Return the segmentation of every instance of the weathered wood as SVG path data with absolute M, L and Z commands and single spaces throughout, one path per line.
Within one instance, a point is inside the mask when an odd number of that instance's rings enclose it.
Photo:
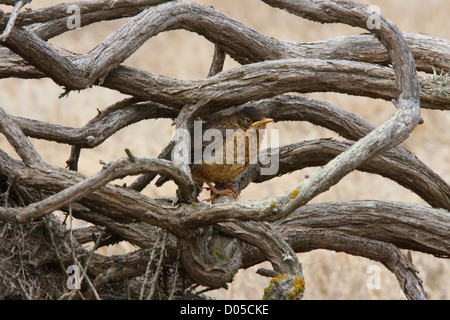
M 190 281 L 213 287 L 225 286 L 239 269 L 264 260 L 271 262 L 276 275 L 266 293 L 265 298 L 301 298 L 305 285 L 300 263 L 294 253 L 323 248 L 364 256 L 381 262 L 394 273 L 408 298 L 423 299 L 427 296 L 411 262 L 398 248 L 410 249 L 450 258 L 448 239 L 450 227 L 450 194 L 448 184 L 400 144 L 420 121 L 420 107 L 448 110 L 450 98 L 445 88 L 437 88 L 436 80 L 427 76 L 417 77 L 416 70 L 432 72 L 449 68 L 450 46 L 449 41 L 416 34 L 402 34 L 392 22 L 380 15 L 380 27 L 372 30 L 366 24 L 369 14 L 366 6 L 348 1 L 264 0 L 270 5 L 302 17 L 323 23 L 341 23 L 369 29 L 373 34 L 338 38 L 307 44 L 293 43 L 270 38 L 211 8 L 187 1 L 140 1 L 117 0 L 104 9 L 104 1 L 77 2 L 83 9 L 83 26 L 99 21 L 133 16 L 125 24 L 86 54 L 80 55 L 57 49 L 45 41 L 66 31 L 67 4 L 20 14 L 0 50 L 0 77 L 49 77 L 69 91 L 99 85 L 133 96 L 109 107 L 81 128 L 71 128 L 8 115 L 0 110 L 0 129 L 23 160 L 15 160 L 0 149 L 0 221 L 21 225 L 43 217 L 56 210 L 68 211 L 71 215 L 105 228 L 107 234 L 130 242 L 144 249 L 155 246 L 157 230 L 162 229 L 171 234 L 163 244 L 170 254 L 161 249 L 158 266 L 152 266 L 144 250 L 117 258 L 93 257 L 94 285 L 101 288 L 152 269 L 159 276 L 163 263 L 174 263 L 179 252 Z M 93 148 L 127 125 L 149 118 L 177 118 L 177 129 L 188 129 L 195 116 L 213 117 L 215 112 L 246 103 L 258 106 L 267 115 L 279 120 L 309 121 L 328 128 L 354 141 L 340 142 L 325 140 L 297 143 L 271 151 L 280 156 L 280 169 L 275 176 L 260 176 L 253 166 L 235 183 L 241 188 L 308 166 L 324 166 L 315 173 L 285 193 L 266 200 L 238 202 L 221 197 L 212 205 L 195 202 L 195 188 L 186 159 L 178 163 L 161 159 L 171 151 L 169 144 L 158 159 L 139 159 L 130 154 L 128 159 L 114 161 L 91 177 L 45 164 L 29 142 L 26 136 L 73 145 L 71 168 L 75 170 L 81 148 Z M 163 31 L 183 29 L 198 33 L 216 45 L 216 54 L 207 79 L 182 81 L 120 65 L 149 39 Z M 373 201 L 307 204 L 312 199 L 338 182 L 347 174 L 356 169 L 378 174 L 396 181 L 425 199 L 433 208 L 404 203 Z M 376 128 L 355 115 L 318 101 L 284 94 L 329 91 L 393 100 L 398 110 L 390 120 Z M 169 175 L 178 185 L 178 199 L 157 198 L 151 199 L 136 191 L 143 189 L 156 174 Z M 129 188 L 110 185 L 111 180 L 137 174 L 146 174 Z M 225 53 L 244 65 L 222 72 Z M 82 248 L 69 239 L 73 251 L 82 252 Z M 77 235 L 83 242 L 87 241 L 86 231 Z M 0 18 L 2 28 L 8 16 Z
M 17 29 L 15 36 L 5 43 L 11 48 L 40 69 L 45 70 L 52 79 L 69 89 L 84 89 L 98 81 L 98 83 L 131 95 L 181 107 L 190 99 L 190 103 L 199 101 L 207 97 L 216 97 L 217 93 L 205 90 L 199 93 L 201 97 L 170 98 L 178 90 L 195 90 L 208 84 L 196 82 L 186 84 L 162 77 L 158 77 L 142 71 L 120 67 L 113 71 L 108 80 L 107 74 L 128 57 L 149 38 L 165 30 L 176 28 L 184 28 L 201 34 L 213 42 L 217 43 L 230 55 L 242 63 L 247 63 L 268 60 L 317 56 L 320 48 L 312 55 L 305 55 L 304 51 L 295 50 L 296 46 L 267 37 L 212 9 L 188 2 L 169 2 L 144 11 L 129 22 L 87 54 L 75 56 L 55 50 L 44 41 L 24 30 Z M 355 72 L 361 65 L 348 63 L 343 65 L 336 63 L 335 68 L 323 68 L 313 59 L 307 59 L 305 65 L 309 64 L 333 78 L 341 72 L 339 81 L 324 80 L 315 84 L 310 84 L 318 78 L 311 79 L 304 73 L 293 73 L 292 77 L 302 76 L 307 78 L 295 79 L 309 86 L 290 90 L 299 92 L 319 91 L 330 86 L 328 90 L 392 100 L 397 96 L 390 68 L 380 68 L 372 64 L 373 59 L 362 58 L 355 61 L 371 61 L 364 70 L 354 77 L 348 76 L 351 68 Z M 432 89 L 437 86 L 431 79 L 421 78 L 422 94 L 422 107 L 445 110 L 449 104 L 448 95 Z M 423 39 L 425 48 L 432 43 L 434 51 L 441 52 L 437 58 L 429 57 L 438 62 L 437 69 L 448 67 L 449 45 L 442 39 Z M 164 95 L 156 93 L 168 86 L 181 86 Z M 32 43 L 36 54 L 31 54 L 22 43 Z M 371 86 L 352 88 L 354 84 L 365 80 Z M 348 59 L 349 55 L 330 56 L 333 60 Z M 379 70 L 380 75 L 363 75 L 372 70 Z M 16 71 L 7 64 L 6 71 L 17 75 Z M 234 41 L 223 43 L 223 39 L 230 39 L 230 32 Z M 228 101 L 228 105 L 246 102 Z M 425 67 L 430 72 L 435 64 Z M 371 90 L 366 87 L 378 87 L 380 90 Z M 276 70 L 286 76 L 286 70 Z M 155 87 L 153 92 L 144 88 Z M 391 61 L 385 60 L 383 64 L 387 65 Z M 376 51 L 370 58 L 377 57 Z M 211 100 L 220 105 L 221 101 Z M 246 56 L 241 59 L 235 55 Z M 135 37 L 123 35 L 135 34 Z M 283 64 L 278 68 L 287 68 Z M 283 82 L 282 76 L 278 81 Z M 223 21 L 223 25 L 216 22 Z

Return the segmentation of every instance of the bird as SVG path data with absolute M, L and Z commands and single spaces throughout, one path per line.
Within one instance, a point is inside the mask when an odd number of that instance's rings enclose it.
M 260 110 L 254 107 L 246 107 L 230 115 L 212 119 L 203 123 L 202 130 L 202 142 L 196 144 L 192 139 L 197 137 L 191 137 L 191 155 L 200 149 L 202 157 L 200 164 L 195 162 L 190 165 L 191 172 L 193 180 L 202 184 L 205 183 L 208 187 L 205 189 L 212 191 L 212 196 L 202 201 L 209 202 L 217 196 L 222 195 L 231 196 L 238 199 L 239 194 L 229 182 L 231 180 L 239 176 L 253 160 L 260 148 L 261 130 L 265 128 L 267 123 L 273 122 L 273 119 L 266 118 Z M 204 141 L 204 133 L 212 129 L 216 129 L 216 131 L 209 131 L 219 135 L 208 141 Z M 162 176 L 155 182 L 156 186 L 160 186 L 170 178 Z M 215 152 L 222 152 L 218 154 Z

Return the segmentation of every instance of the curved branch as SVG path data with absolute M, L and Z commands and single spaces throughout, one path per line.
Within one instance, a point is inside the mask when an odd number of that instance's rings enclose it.
M 157 5 L 172 0 L 118 0 L 105 4 L 104 0 L 94 0 L 89 2 L 83 1 L 67 3 L 62 3 L 54 6 L 20 13 L 18 17 L 18 25 L 25 26 L 30 25 L 31 30 L 42 39 L 47 40 L 70 30 L 67 25 L 68 12 L 69 6 L 77 6 L 82 14 L 80 24 L 82 28 L 93 23 L 108 20 L 118 19 L 132 16 L 137 14 L 149 7 Z
M 397 99 L 397 91 L 395 83 L 394 72 L 391 68 L 381 67 L 370 64 L 340 60 L 298 59 L 285 59 L 251 64 L 242 66 L 225 71 L 207 79 L 186 81 L 172 79 L 129 67 L 119 66 L 106 77 L 102 85 L 111 89 L 146 100 L 151 100 L 180 108 L 187 104 L 191 104 L 203 101 L 207 101 L 201 110 L 206 113 L 216 111 L 222 108 L 242 104 L 251 100 L 257 100 L 270 97 L 289 92 L 337 92 L 388 100 Z M 436 85 L 431 78 L 421 78 L 421 103 L 426 108 L 447 110 L 450 103 L 450 96 L 442 92 L 435 92 Z
M 124 223 L 145 222 L 162 228 L 178 236 L 185 237 L 192 237 L 191 230 L 184 230 L 180 223 L 179 217 L 186 208 L 177 208 L 162 199 L 150 199 L 139 193 L 129 189 L 106 184 L 96 190 L 92 190 L 83 198 L 78 201 L 92 211 L 112 219 L 117 223 Z M 68 188 L 79 186 L 87 179 L 79 173 L 51 166 L 39 167 L 28 167 L 21 162 L 11 158 L 0 149 L 0 172 L 10 178 L 14 178 L 14 183 L 32 190 L 51 193 L 59 193 Z M 184 188 L 187 192 L 193 191 L 190 177 L 183 176 L 179 169 L 167 160 L 157 159 L 139 159 L 134 163 L 126 162 L 123 166 L 107 177 L 107 180 L 120 178 L 126 175 L 136 175 L 143 172 L 155 171 L 168 176 L 178 175 L 180 188 Z M 11 222 L 17 222 L 16 217 L 21 211 L 21 209 L 0 207 L 0 220 Z
M 325 230 L 331 230 L 353 236 L 391 243 L 401 248 L 419 251 L 442 257 L 450 258 L 450 248 L 448 244 L 448 231 L 450 227 L 450 211 L 439 209 L 435 209 L 414 204 L 399 202 L 377 201 L 376 200 L 335 202 L 306 205 L 297 209 L 287 218 L 274 223 L 275 229 L 288 239 L 296 239 L 294 234 L 302 233 L 297 231 L 303 228 L 309 228 Z M 291 243 L 297 252 L 303 246 L 304 250 L 308 251 L 316 248 L 313 242 L 299 240 L 295 244 Z
M 179 111 L 155 102 L 149 101 L 142 102 L 135 98 L 128 98 L 114 104 L 102 111 L 82 128 L 73 128 L 26 118 L 9 116 L 23 131 L 29 137 L 73 145 L 83 148 L 93 148 L 99 145 L 122 128 L 145 119 L 164 118 L 173 118 Z
M 234 20 L 210 8 L 187 2 L 169 2 L 146 10 L 128 22 L 88 54 L 80 56 L 74 56 L 56 51 L 43 40 L 19 27 L 14 29 L 14 33 L 6 43 L 9 47 L 42 70 L 56 82 L 70 89 L 83 89 L 91 85 L 100 78 L 98 83 L 102 84 L 108 73 L 115 68 L 147 40 L 162 31 L 177 28 L 182 28 L 203 34 L 210 40 L 217 43 L 232 57 L 236 58 L 230 51 L 245 55 L 245 63 L 296 56 L 289 53 L 294 46 L 285 44 L 284 48 L 277 48 L 277 40 L 264 36 Z M 144 89 L 150 85 L 158 85 L 158 81 L 165 81 L 165 84 L 178 85 L 169 79 L 160 77 L 156 78 L 142 71 L 137 75 L 127 73 L 128 68 L 118 67 L 111 75 L 107 86 L 125 93 L 146 99 L 166 103 L 165 101 L 152 97 L 149 91 Z M 302 88 L 289 90 L 301 92 L 320 90 L 324 90 L 324 86 L 331 86 L 331 90 L 386 99 L 397 98 L 392 73 L 388 72 L 382 76 L 389 84 L 381 85 L 377 80 L 369 77 L 369 82 L 373 85 L 380 85 L 385 94 L 378 94 L 366 87 L 346 88 L 339 88 L 339 84 L 330 80 L 325 85 L 313 86 L 308 89 Z M 432 90 L 433 84 L 431 80 L 424 77 L 422 85 L 425 89 L 422 98 L 423 105 L 430 108 L 447 108 L 449 98 L 445 94 Z M 228 32 L 234 33 L 233 43 L 216 42 L 217 39 L 229 39 Z M 358 65 L 351 64 L 341 67 L 343 71 L 348 71 L 353 68 L 358 69 Z M 351 77 L 336 82 L 349 81 L 353 84 L 362 81 Z M 186 100 L 171 102 L 175 99 L 168 99 L 169 103 L 180 105 L 186 104 Z M 372 65 L 367 65 L 366 72 L 376 68 Z M 248 44 L 248 39 L 256 39 L 252 43 Z M 194 83 L 197 87 L 192 89 L 196 89 L 203 84 Z M 334 68 L 331 72 L 340 72 Z M 132 86 L 128 85 L 129 81 L 133 82 Z M 179 88 L 184 91 L 190 88 Z M 128 36 L 135 33 L 136 37 Z M 193 99 L 194 103 L 200 99 Z M 319 80 L 316 78 L 308 80 Z M 312 58 L 311 63 L 315 64 Z M 137 73 L 138 69 L 132 72 Z
M 107 165 L 102 171 L 91 177 L 83 180 L 37 203 L 34 203 L 25 208 L 0 208 L 0 215 L 4 221 L 15 221 L 19 223 L 26 223 L 41 217 L 61 208 L 66 205 L 80 200 L 104 186 L 111 181 L 129 175 L 134 175 L 149 171 L 171 176 L 178 185 L 180 198 L 193 200 L 195 196 L 192 178 L 186 175 L 176 166 L 169 161 L 161 159 L 135 159 L 131 162 L 125 159 L 121 159 Z
M 395 245 L 381 241 L 370 239 L 363 236 L 354 236 L 344 232 L 327 229 L 300 227 L 296 226 L 295 229 L 283 230 L 282 236 L 291 247 L 297 252 L 306 252 L 318 249 L 326 249 L 350 254 L 363 257 L 380 262 L 395 275 L 403 292 L 408 299 L 419 300 L 425 300 L 427 297 L 417 271 L 412 263 Z M 244 246 L 243 267 L 246 268 L 266 260 L 254 247 Z
M 251 221 L 245 222 L 226 222 L 218 224 L 217 228 L 223 232 L 230 234 L 234 237 L 239 239 L 246 243 L 258 248 L 259 252 L 264 256 L 266 260 L 270 261 L 275 272 L 284 276 L 291 276 L 301 278 L 301 287 L 297 290 L 293 289 L 295 281 L 288 284 L 288 291 L 283 287 L 284 293 L 296 292 L 294 296 L 288 298 L 293 299 L 302 299 L 304 290 L 304 278 L 301 265 L 298 260 L 293 249 L 283 238 L 269 223 L 255 222 Z M 286 295 L 281 295 L 286 299 Z M 273 291 L 280 291 L 279 289 Z
M 375 28 L 369 27 L 367 22 L 373 18 L 369 10 L 367 5 L 351 1 L 344 2 L 338 1 L 328 0 L 318 3 L 312 0 L 293 1 L 291 0 L 262 0 L 273 7 L 278 7 L 298 16 L 314 21 L 325 23 L 341 23 L 356 27 L 366 29 L 377 37 L 380 42 L 384 45 L 394 66 L 397 82 L 397 86 L 401 101 L 403 95 L 407 100 L 411 97 L 418 97 L 418 85 L 415 62 L 411 52 L 403 36 L 395 25 L 389 20 L 381 14 L 376 15 L 379 25 Z
M 397 111 L 392 118 L 358 141 L 344 152 L 332 160 L 325 166 L 309 178 L 296 186 L 280 199 L 284 206 L 273 215 L 274 219 L 285 217 L 291 213 L 297 208 L 305 204 L 317 195 L 328 189 L 366 160 L 402 142 L 420 121 L 420 91 L 414 59 L 404 39 L 395 25 L 384 17 L 379 15 L 380 29 L 369 30 L 377 35 L 389 53 L 393 63 L 396 77 L 396 87 L 398 91 L 398 98 Z M 367 28 L 366 22 L 370 17 L 366 6 L 350 2 L 340 3 L 331 2 L 323 3 L 311 3 L 305 0 L 300 7 L 297 1 L 288 8 L 300 15 L 310 15 L 322 22 L 341 22 L 356 26 Z M 282 6 L 287 2 L 274 0 L 274 2 Z
M 335 38 L 311 43 L 292 43 L 269 38 L 246 26 L 212 9 L 196 5 L 190 5 L 202 20 L 188 15 L 182 17 L 180 22 L 176 23 L 175 28 L 184 28 L 203 35 L 213 42 L 227 48 L 227 53 L 232 57 L 242 63 L 255 62 L 267 60 L 298 57 L 305 58 L 344 59 L 363 62 L 377 63 L 383 65 L 388 65 L 390 61 L 385 49 L 372 35 L 361 35 Z M 447 40 L 435 38 L 426 35 L 403 33 L 410 47 L 418 64 L 418 70 L 432 72 L 432 68 L 450 70 L 450 45 Z M 104 3 L 100 1 L 74 3 L 83 13 L 81 27 L 97 22 L 131 16 L 137 14 L 147 7 L 163 3 L 168 1 L 147 0 L 133 1 L 120 0 L 105 8 Z M 53 7 L 22 13 L 18 17 L 21 25 L 39 23 L 38 27 L 30 29 L 37 35 L 45 40 L 67 31 L 67 10 L 68 4 L 61 4 Z M 246 56 L 245 52 L 251 49 L 254 42 L 262 42 L 261 47 L 272 45 L 273 49 L 263 58 L 259 60 L 251 58 L 251 55 Z M 252 34 L 246 40 L 252 43 L 241 51 L 232 45 L 241 38 L 243 34 Z M 226 37 L 219 37 L 218 31 L 227 32 Z M 219 29 L 216 23 L 210 22 L 215 20 L 223 22 Z M 224 39 L 229 39 L 227 44 Z
M 9 142 L 14 148 L 18 154 L 27 165 L 39 165 L 43 164 L 43 161 L 29 140 L 24 134 L 19 126 L 6 114 L 2 108 L 0 108 L 0 132 L 3 133 Z
M 450 187 L 447 183 L 412 154 L 397 147 L 398 148 L 386 151 L 379 156 L 371 158 L 360 165 L 356 169 L 361 171 L 380 175 L 394 181 L 415 193 L 434 207 L 450 210 Z M 326 139 L 302 142 L 281 147 L 279 150 L 274 150 L 271 157 L 276 158 L 278 152 L 279 168 L 275 176 L 279 176 L 311 166 L 323 166 L 354 144 L 353 142 L 342 142 Z M 273 178 L 273 175 L 261 175 L 261 164 L 249 166 L 245 172 L 233 181 L 237 190 L 242 190 L 251 182 L 260 183 Z

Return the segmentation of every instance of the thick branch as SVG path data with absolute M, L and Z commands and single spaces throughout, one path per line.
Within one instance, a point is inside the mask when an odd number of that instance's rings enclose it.
M 412 154 L 398 147 L 390 150 L 363 163 L 356 169 L 361 171 L 380 175 L 394 181 L 415 193 L 426 201 L 432 206 L 438 208 L 444 208 L 450 211 L 450 186 L 442 179 Z M 279 168 L 275 176 L 279 176 L 311 166 L 323 166 L 350 147 L 354 143 L 350 142 L 342 142 L 326 139 L 307 141 L 281 147 L 279 150 L 272 150 L 271 159 L 275 159 L 278 155 L 279 163 Z M 245 172 L 234 181 L 237 190 L 242 190 L 251 182 L 260 183 L 273 178 L 273 175 L 261 175 L 261 164 L 253 166 L 249 166 Z
M 390 100 L 397 98 L 397 91 L 395 87 L 394 73 L 391 68 L 381 67 L 369 64 L 345 61 L 306 59 L 287 59 L 251 64 L 229 70 L 204 80 L 182 81 L 156 75 L 129 67 L 121 66 L 117 68 L 106 77 L 103 86 L 144 99 L 155 101 L 180 108 L 185 105 L 204 101 L 208 101 L 202 110 L 206 112 L 216 111 L 224 107 L 242 104 L 251 100 L 257 100 L 274 96 L 288 92 L 301 92 L 330 91 Z M 446 109 L 450 101 L 450 95 L 433 91 L 436 85 L 431 78 L 421 78 L 421 85 L 424 89 L 421 94 L 421 103 L 430 109 Z
M 304 290 L 304 278 L 301 265 L 296 257 L 295 252 L 277 231 L 268 223 L 254 222 L 251 221 L 247 222 L 225 222 L 218 225 L 219 230 L 239 239 L 246 243 L 258 248 L 259 252 L 264 256 L 266 260 L 270 261 L 275 272 L 285 276 L 298 277 L 301 282 L 300 288 L 295 289 L 295 281 L 287 284 L 287 288 L 283 287 L 283 293 L 279 292 L 281 288 L 275 288 L 271 294 L 275 294 L 277 297 L 287 299 L 302 299 Z M 295 292 L 292 297 L 287 297 L 282 294 L 287 292 Z
M 80 202 L 92 211 L 112 219 L 117 223 L 145 222 L 163 228 L 176 235 L 190 237 L 190 231 L 185 232 L 181 227 L 178 217 L 181 212 L 163 200 L 150 199 L 139 193 L 132 190 L 108 184 L 87 194 Z M 0 172 L 9 177 L 14 177 L 14 183 L 29 189 L 57 193 L 84 181 L 86 178 L 77 172 L 65 170 L 57 167 L 47 166 L 43 168 L 35 167 L 28 167 L 19 161 L 13 159 L 0 150 Z M 115 172 L 115 179 L 128 175 L 136 175 L 144 172 L 155 171 L 170 176 L 180 174 L 180 170 L 169 161 L 158 159 L 150 159 L 127 164 Z M 16 222 L 15 216 L 19 211 L 13 211 L 12 215 L 8 208 L 0 207 L 0 219 L 9 222 Z M 189 177 L 179 176 L 180 190 L 185 187 L 190 190 Z
M 314 241 L 307 241 L 300 235 L 302 228 L 310 228 L 324 230 L 331 230 L 362 238 L 367 238 L 379 241 L 391 243 L 401 248 L 414 250 L 428 253 L 442 257 L 450 257 L 450 249 L 448 241 L 448 231 L 450 227 L 450 212 L 442 209 L 434 209 L 414 204 L 400 202 L 372 201 L 360 201 L 336 202 L 314 204 L 309 204 L 297 209 L 293 214 L 285 219 L 274 223 L 274 228 L 284 236 L 297 252 L 301 252 L 316 249 Z M 295 238 L 297 234 L 301 239 Z
M 238 56 L 245 56 L 247 51 L 252 50 L 255 42 L 261 42 L 261 47 L 273 46 L 272 50 L 262 59 L 252 59 L 250 55 L 244 58 L 247 62 L 298 57 L 304 58 L 345 59 L 356 61 L 375 63 L 386 65 L 390 64 L 390 59 L 382 45 L 372 35 L 363 35 L 342 37 L 315 42 L 309 44 L 299 43 L 292 43 L 269 38 L 246 26 L 210 8 L 187 4 L 195 9 L 195 13 L 204 19 L 200 20 L 194 14 L 182 16 L 176 26 L 181 29 L 185 25 L 187 29 L 203 35 L 212 41 L 227 48 L 227 53 L 242 63 Z M 450 70 L 450 45 L 447 40 L 430 37 L 426 35 L 405 33 L 404 36 L 411 48 L 418 65 L 418 70 L 432 72 L 432 66 L 439 70 L 443 69 Z M 115 1 L 114 5 L 106 8 L 103 3 L 99 1 L 75 3 L 83 13 L 81 26 L 86 26 L 90 23 L 134 15 L 138 13 L 148 6 L 153 6 L 166 1 L 124 1 Z M 46 40 L 67 30 L 67 4 L 61 4 L 54 7 L 37 10 L 30 13 L 26 12 L 19 14 L 19 21 L 23 24 L 42 23 L 32 30 L 40 37 Z M 232 46 L 241 41 L 248 41 L 248 48 Z M 252 36 L 242 40 L 242 34 L 251 34 Z M 217 24 L 210 21 L 221 21 L 220 29 Z M 61 18 L 63 24 L 56 20 Z M 222 36 L 222 32 L 226 33 L 226 36 Z
M 320 170 L 291 190 L 283 199 L 284 208 L 273 216 L 285 217 L 293 211 L 333 185 L 354 169 L 361 163 L 373 156 L 398 144 L 406 138 L 420 120 L 420 93 L 414 60 L 406 42 L 395 25 L 380 15 L 380 29 L 369 30 L 379 37 L 381 41 L 388 51 L 393 63 L 397 82 L 396 87 L 398 91 L 398 110 L 392 118 L 357 142 L 343 153 L 332 160 Z M 365 6 L 349 2 L 343 3 L 328 2 L 324 3 L 311 3 L 305 0 L 305 6 L 291 3 L 288 9 L 293 11 L 297 14 L 306 16 L 322 22 L 341 22 L 356 26 L 367 28 L 366 22 L 370 17 L 368 11 Z M 275 0 L 271 2 L 284 8 L 287 2 Z M 330 18 L 329 11 L 333 13 Z
M 146 10 L 126 24 L 96 48 L 86 55 L 76 57 L 56 51 L 43 41 L 23 30 L 17 30 L 16 38 L 6 41 L 10 47 L 46 73 L 56 81 L 70 89 L 82 89 L 91 85 L 98 79 L 102 82 L 104 77 L 130 55 L 149 38 L 164 30 L 170 30 L 177 27 L 181 27 L 201 33 L 208 32 L 215 38 L 209 40 L 220 44 L 221 48 L 235 58 L 230 51 L 246 53 L 248 62 L 277 59 L 294 56 L 286 54 L 288 48 L 281 49 L 276 46 L 277 41 L 269 37 L 265 37 L 212 9 L 187 2 L 171 2 Z M 123 92 L 149 100 L 153 100 L 165 103 L 162 99 L 153 98 L 145 87 L 156 85 L 158 81 L 166 80 L 165 84 L 176 85 L 173 81 L 159 77 L 155 79 L 150 75 L 142 72 L 138 75 L 127 74 L 126 69 L 122 67 L 115 70 L 109 79 L 108 86 Z M 361 87 L 342 89 L 337 83 L 329 82 L 305 90 L 310 91 L 323 90 L 325 85 L 331 86 L 331 90 L 386 99 L 392 99 L 398 97 L 392 82 L 383 86 L 380 91 L 387 92 L 381 95 L 366 87 Z M 430 80 L 424 79 L 422 85 L 425 89 L 422 99 L 423 104 L 431 108 L 446 108 L 448 98 L 445 94 L 433 91 L 433 85 Z M 233 41 L 233 50 L 229 50 L 230 44 L 218 42 L 215 39 L 221 39 L 222 34 L 221 30 L 232 30 L 235 34 L 234 38 L 253 39 L 252 34 L 263 43 L 252 43 Z M 225 21 L 225 26 L 216 25 L 211 27 L 215 32 L 206 27 L 211 25 L 211 21 L 199 13 Z M 169 99 L 167 103 L 176 104 L 180 106 L 186 104 L 188 100 L 171 102 L 175 99 Z M 361 79 L 352 79 L 346 78 L 335 82 L 354 80 L 351 84 L 360 83 Z M 383 80 L 392 81 L 392 73 L 383 74 Z M 24 46 L 25 42 L 30 44 L 36 52 L 30 55 L 29 45 Z M 374 86 L 378 84 L 375 79 L 369 79 L 368 83 Z M 123 37 L 124 33 L 139 35 L 135 37 Z M 305 88 L 289 90 L 303 92 Z M 197 102 L 202 99 L 193 99 L 190 103 Z M 201 84 L 195 83 L 197 89 Z M 233 104 L 243 103 L 247 101 L 241 101 Z M 331 72 L 337 72 L 336 68 Z M 372 66 L 367 69 L 372 70 Z M 115 82 L 111 83 L 114 78 Z
M 381 241 L 370 239 L 363 236 L 354 236 L 344 232 L 329 229 L 311 228 L 306 228 L 297 226 L 289 231 L 283 230 L 282 236 L 291 247 L 297 252 L 306 252 L 321 248 L 350 254 L 363 257 L 380 262 L 395 275 L 403 292 L 408 299 L 418 300 L 422 300 L 426 299 L 426 294 L 417 271 L 412 263 L 395 245 Z M 266 258 L 254 248 L 246 246 L 244 251 L 244 255 L 243 259 L 244 267 L 248 267 L 261 262 Z M 338 285 L 330 282 L 329 286 Z

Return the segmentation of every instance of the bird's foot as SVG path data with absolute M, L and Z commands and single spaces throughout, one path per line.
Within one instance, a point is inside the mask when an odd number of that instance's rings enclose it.
M 216 189 L 219 185 L 222 189 L 223 187 L 226 191 L 227 189 L 230 190 L 232 192 L 232 196 L 238 199 L 239 195 L 239 194 L 235 189 L 233 185 L 234 184 L 229 183 L 227 184 L 223 183 L 217 184 L 216 182 Z
M 221 195 L 231 196 L 238 200 L 239 194 L 234 188 L 231 184 L 217 184 L 216 182 L 216 186 L 226 187 L 224 188 L 226 189 L 217 189 L 216 187 L 209 183 L 207 183 L 209 187 L 203 188 L 205 189 L 213 192 L 213 195 L 209 198 L 201 201 L 207 202 L 211 202 L 216 196 Z

